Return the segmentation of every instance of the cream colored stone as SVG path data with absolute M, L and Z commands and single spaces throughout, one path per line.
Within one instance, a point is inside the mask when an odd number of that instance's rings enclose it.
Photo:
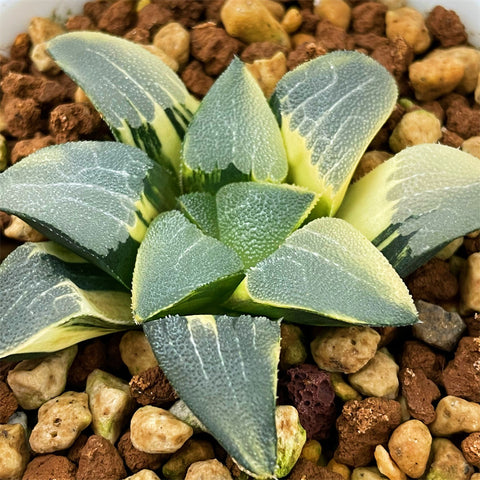
M 0 480 L 19 480 L 21 479 L 29 459 L 29 452 L 25 430 L 21 424 L 14 424 L 12 425 L 0 425 Z
M 91 103 L 90 99 L 88 97 L 85 93 L 84 90 L 79 87 L 77 87 L 77 88 L 74 95 L 74 101 L 77 103 Z
M 193 432 L 191 427 L 177 418 L 166 410 L 148 405 L 137 410 L 132 417 L 130 425 L 131 433 L 131 440 L 134 447 L 144 452 L 151 453 L 173 453 L 180 449 L 185 442 L 192 436 Z
M 480 404 L 468 401 L 461 398 L 449 395 L 441 399 L 437 405 L 435 412 L 436 416 L 435 421 L 428 425 L 433 436 L 442 437 L 462 432 L 472 433 L 480 430 Z
M 388 159 L 392 157 L 391 153 L 384 151 L 372 150 L 365 153 L 361 158 L 352 178 L 352 182 L 358 181 L 361 178 L 377 167 L 379 165 Z
M 71 447 L 82 431 L 91 423 L 92 417 L 88 405 L 88 394 L 69 391 L 43 404 L 38 411 L 38 421 L 32 431 L 30 438 L 30 445 L 33 451 L 40 454 L 56 452 Z
M 30 58 L 35 67 L 41 72 L 48 73 L 54 75 L 60 73 L 60 68 L 50 55 L 47 50 L 47 43 L 43 42 L 38 44 L 33 47 L 30 53 Z
M 475 312 L 480 312 L 480 252 L 476 252 L 468 256 L 465 266 L 460 275 L 460 295 L 461 299 L 460 306 L 460 311 L 463 316 Z
M 478 75 L 476 87 L 474 93 L 474 98 L 476 103 L 479 104 L 480 104 L 480 74 Z
M 345 380 L 342 374 L 337 372 L 330 372 L 330 378 L 332 386 L 336 395 L 344 402 L 351 400 L 361 400 L 362 396 L 347 382 Z
M 442 260 L 447 260 L 454 255 L 457 250 L 462 246 L 463 242 L 463 237 L 460 237 L 452 241 L 447 245 L 439 252 L 435 255 L 437 259 L 438 258 Z
M 377 467 L 358 467 L 353 469 L 351 477 L 351 480 L 385 480 L 387 477 L 380 473 Z
M 385 17 L 386 23 L 386 35 L 390 40 L 394 40 L 399 37 L 403 39 L 413 50 L 415 54 L 419 54 L 425 52 L 429 47 L 431 43 L 431 38 L 427 28 L 422 14 L 418 11 L 412 8 L 407 7 L 403 7 L 393 10 L 388 10 Z
M 391 457 L 398 467 L 410 478 L 418 478 L 422 476 L 425 471 L 428 461 L 430 453 L 432 441 L 432 437 L 428 428 L 423 422 L 413 419 L 399 425 L 392 433 L 388 443 L 388 449 Z
M 262 2 L 261 0 L 227 0 L 224 4 L 221 10 L 221 19 L 227 32 L 232 36 L 239 39 L 248 44 L 256 42 L 268 41 L 279 44 L 286 47 L 290 47 L 290 41 L 287 33 L 280 24 Z
M 428 58 L 414 62 L 409 67 L 409 78 L 415 93 L 417 99 L 423 101 L 429 101 L 434 100 L 441 96 L 451 92 L 457 87 L 464 77 L 465 69 L 462 62 L 454 58 L 436 57 L 438 58 Z
M 302 449 L 300 457 L 311 461 L 316 463 L 320 460 L 322 452 L 322 446 L 317 440 L 311 439 L 307 440 Z
M 282 4 L 275 0 L 261 0 L 262 3 L 268 10 L 277 21 L 281 22 L 284 17 L 286 13 L 285 8 Z
M 467 463 L 462 453 L 450 440 L 442 438 L 435 438 L 432 443 L 432 453 L 431 464 L 427 474 L 426 478 L 430 480 L 470 480 L 472 474 L 474 470 L 472 466 Z
M 349 382 L 357 391 L 366 396 L 382 397 L 389 399 L 395 399 L 398 393 L 399 384 L 398 377 L 399 367 L 391 357 L 382 351 L 377 351 L 374 357 L 362 368 L 358 371 L 349 375 Z
M 480 136 L 474 136 L 476 137 L 471 137 L 463 142 L 461 146 L 462 151 L 464 151 L 480 159 Z
M 285 55 L 281 52 L 277 52 L 275 55 L 268 59 L 257 59 L 251 64 L 246 64 L 246 67 L 257 81 L 267 99 L 272 95 L 278 82 L 287 71 L 287 63 Z
M 416 110 L 405 114 L 392 132 L 389 141 L 390 148 L 396 153 L 408 147 L 428 143 L 436 143 L 442 137 L 441 124 L 438 118 L 433 114 L 425 110 Z
M 302 15 L 298 9 L 292 6 L 286 13 L 281 22 L 281 25 L 287 33 L 291 34 L 298 30 L 301 25 L 303 21 Z
M 368 327 L 361 327 L 354 326 L 350 327 L 327 327 L 321 330 L 320 334 L 311 342 L 311 349 L 312 355 L 319 368 L 332 372 L 354 373 L 362 368 L 375 355 L 380 336 L 376 331 Z
M 385 5 L 389 10 L 394 10 L 407 6 L 407 1 L 405 0 L 378 0 L 381 4 Z
M 345 30 L 347 30 L 350 24 L 351 18 L 351 7 L 343 0 L 314 0 L 314 13 L 322 19 L 328 20 L 331 23 Z
M 374 454 L 378 469 L 384 475 L 390 480 L 406 480 L 406 476 L 404 472 L 401 471 L 392 459 L 389 454 L 387 450 L 381 445 L 377 445 Z
M 126 478 L 123 480 L 160 480 L 160 478 L 151 470 L 143 469 L 133 475 Z
M 159 58 L 170 68 L 174 71 L 176 72 L 179 70 L 179 66 L 177 62 L 172 58 L 166 54 L 163 50 L 159 48 L 154 45 L 141 45 L 142 47 L 151 53 Z
M 190 466 L 188 470 L 184 480 L 232 480 L 232 477 L 228 469 L 216 459 L 196 462 Z
M 37 242 L 41 241 L 46 240 L 46 237 L 15 215 L 10 216 L 11 219 L 9 225 L 5 228 L 3 233 L 6 237 L 22 242 Z
M 314 43 L 316 42 L 316 38 L 312 35 L 304 33 L 296 33 L 291 37 L 292 43 L 292 48 L 296 48 L 300 45 L 304 44 L 305 43 Z
M 127 332 L 123 335 L 119 345 L 120 353 L 122 360 L 126 365 L 131 375 L 136 375 L 148 369 L 158 366 L 158 362 L 146 337 L 142 331 L 132 330 Z
M 28 33 L 34 46 L 47 41 L 54 37 L 59 35 L 65 33 L 65 29 L 58 23 L 48 18 L 42 17 L 33 17 L 30 21 L 28 28 Z
M 342 476 L 344 480 L 350 480 L 351 476 L 351 471 L 349 467 L 347 465 L 339 463 L 332 458 L 328 463 L 326 467 L 329 470 Z
M 6 169 L 7 168 L 8 160 L 8 155 L 6 138 L 2 135 L 0 133 L 0 172 Z
M 39 407 L 47 401 L 62 393 L 65 388 L 68 370 L 74 359 L 79 348 L 75 345 L 66 349 L 48 355 L 44 357 L 26 360 L 22 361 L 13 369 L 8 372 L 7 381 L 21 407 L 26 410 L 35 409 Z
M 176 61 L 179 67 L 185 66 L 189 59 L 190 51 L 190 34 L 180 23 L 172 22 L 160 28 L 153 38 L 153 45 L 161 49 L 167 56 Z

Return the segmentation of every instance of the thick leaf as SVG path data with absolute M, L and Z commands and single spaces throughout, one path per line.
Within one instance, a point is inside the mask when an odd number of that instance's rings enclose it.
M 317 196 L 313 193 L 301 188 L 284 184 L 280 185 L 248 182 L 230 184 L 221 188 L 216 195 L 217 211 L 220 240 L 237 252 L 246 268 L 253 266 L 275 251 L 293 231 L 297 229 L 307 217 L 317 200 Z
M 160 211 L 172 208 L 175 204 L 176 184 L 172 174 L 164 168 L 150 160 L 141 150 L 114 142 L 75 142 L 45 148 L 34 153 L 0 174 L 0 210 L 17 215 L 50 238 L 68 247 L 80 255 L 88 259 L 126 285 L 130 286 L 137 249 L 145 234 L 148 224 Z
M 324 218 L 314 221 L 293 233 L 277 251 L 248 271 L 246 277 L 225 305 L 231 309 L 262 314 L 274 317 L 282 316 L 297 323 L 322 324 L 341 322 L 380 326 L 387 325 L 404 325 L 416 322 L 416 312 L 411 298 L 406 287 L 398 275 L 381 253 L 364 237 L 350 225 L 338 219 Z M 325 316 L 335 321 L 326 320 Z
M 13 251 L 0 266 L 0 357 L 31 353 L 50 352 L 62 349 L 84 340 L 128 328 L 134 326 L 130 308 L 130 296 L 127 290 L 101 270 L 53 242 L 25 243 Z
M 375 169 L 350 187 L 338 215 L 353 225 L 377 246 L 392 264 L 401 276 L 406 276 L 427 261 L 452 240 L 467 233 L 480 228 L 480 160 L 460 150 L 441 145 L 426 144 L 405 149 Z
M 216 200 L 215 196 L 207 192 L 193 192 L 179 197 L 178 202 L 181 210 L 189 220 L 199 227 L 206 235 L 216 238 L 220 238 L 219 237 Z
M 234 251 L 216 239 L 205 235 L 177 210 L 160 214 L 152 223 L 139 250 L 133 278 L 132 303 L 135 321 L 140 322 L 172 313 L 203 313 L 202 310 L 219 302 L 235 288 L 241 280 L 243 267 L 241 260 Z
M 103 116 L 117 139 L 124 143 L 137 146 L 145 151 L 150 157 L 167 165 L 172 165 L 177 172 L 179 168 L 180 146 L 186 129 L 198 105 L 198 101 L 191 96 L 178 76 L 157 57 L 138 45 L 120 38 L 96 32 L 75 32 L 56 37 L 49 42 L 48 51 L 60 66 L 86 93 Z
M 228 68 L 219 78 L 206 95 L 186 134 L 182 151 L 183 161 L 183 181 L 187 189 L 215 191 L 220 185 L 234 181 L 250 179 L 258 181 L 266 181 L 278 183 L 285 179 L 288 167 L 284 146 L 276 120 L 258 84 L 241 61 L 235 58 Z
M 161 367 L 179 395 L 208 430 L 234 459 L 245 469 L 260 478 L 272 478 L 276 462 L 276 445 L 275 410 L 277 375 L 280 347 L 280 323 L 261 317 L 241 316 L 237 318 L 223 316 L 197 315 L 189 317 L 169 317 L 144 324 L 144 330 Z
M 321 197 L 315 209 L 316 216 L 333 215 L 339 207 L 357 164 L 369 143 L 390 114 L 397 97 L 396 82 L 382 66 L 367 56 L 351 51 L 338 51 L 317 58 L 300 66 L 283 77 L 278 84 L 271 101 L 279 119 L 288 157 L 290 182 L 320 193 Z

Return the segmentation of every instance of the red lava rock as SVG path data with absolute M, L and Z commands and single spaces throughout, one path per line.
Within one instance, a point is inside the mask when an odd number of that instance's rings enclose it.
M 298 32 L 310 34 L 315 34 L 318 22 L 320 21 L 320 18 L 312 12 L 312 8 L 304 8 L 300 11 L 302 18 L 302 22 Z
M 151 34 L 152 33 L 159 28 L 164 25 L 165 25 L 173 20 L 173 15 L 171 11 L 167 8 L 163 6 L 158 4 L 150 3 L 141 9 L 138 13 L 138 18 L 136 28 L 148 30 Z
M 96 27 L 92 20 L 89 16 L 85 15 L 78 15 L 69 17 L 65 25 L 67 30 L 72 31 L 83 31 L 96 30 Z
M 86 103 L 68 103 L 60 105 L 51 111 L 49 125 L 50 131 L 55 139 L 56 143 L 62 143 L 79 140 L 82 137 L 91 134 L 100 126 L 101 120 L 99 115 L 91 105 Z
M 437 258 L 434 258 L 419 268 L 405 280 L 414 299 L 424 300 L 431 303 L 436 303 L 453 299 L 458 294 L 458 283 L 457 279 L 450 271 L 448 263 Z
M 31 139 L 21 140 L 16 143 L 13 148 L 11 152 L 11 163 L 14 164 L 34 152 L 40 149 L 54 144 L 54 140 L 51 136 L 38 133 Z
M 307 61 L 311 60 L 327 53 L 324 47 L 320 44 L 312 42 L 307 42 L 298 46 L 292 51 L 288 54 L 287 61 L 287 67 L 290 71 L 295 68 L 299 65 Z
M 80 459 L 81 451 L 85 445 L 89 437 L 85 434 L 81 433 L 77 439 L 75 441 L 68 451 L 67 456 L 68 459 L 76 464 L 78 464 L 78 463 Z
M 398 79 L 407 71 L 410 64 L 412 63 L 414 56 L 413 50 L 408 45 L 402 38 L 397 38 L 392 41 L 389 41 L 376 47 L 371 54 L 371 56 L 386 68 L 394 77 Z
M 463 337 L 460 341 L 456 350 L 454 359 L 448 363 L 442 375 L 443 383 L 448 395 L 458 396 L 474 402 L 480 402 L 480 337 Z
M 203 98 L 206 94 L 214 82 L 213 78 L 207 75 L 203 69 L 202 63 L 196 60 L 194 60 L 187 65 L 184 69 L 181 74 L 181 78 L 184 83 L 191 93 L 192 93 L 199 98 Z
M 339 443 L 334 455 L 335 461 L 354 467 L 368 465 L 373 458 L 375 447 L 386 442 L 392 430 L 401 423 L 401 408 L 399 402 L 376 397 L 370 397 L 363 400 L 353 400 L 345 403 L 341 414 L 337 421 L 337 427 L 339 438 Z
M 94 23 L 96 25 L 99 21 L 104 12 L 111 6 L 112 2 L 109 0 L 96 0 L 90 1 L 85 3 L 83 9 L 83 13 L 91 19 Z
M 480 110 L 467 107 L 458 107 L 455 105 L 450 105 L 446 111 L 446 125 L 447 129 L 459 135 L 464 139 L 467 139 L 471 137 L 480 135 Z
M 109 6 L 101 15 L 98 21 L 98 27 L 107 32 L 114 35 L 123 35 L 132 27 L 135 21 L 135 2 L 132 0 L 118 0 Z
M 18 59 L 24 60 L 28 59 L 30 50 L 32 45 L 29 35 L 26 33 L 19 33 L 16 37 L 10 49 L 10 57 L 13 59 L 20 60 Z
M 464 140 L 464 139 L 454 132 L 451 131 L 445 128 L 442 128 L 442 136 L 439 141 L 439 143 L 456 148 L 460 148 Z
M 325 467 L 318 465 L 312 461 L 304 458 L 300 458 L 297 462 L 294 467 L 291 471 L 288 477 L 289 480 L 342 480 L 343 476 L 339 473 L 331 471 Z
M 466 461 L 475 467 L 480 468 L 480 432 L 474 432 L 467 436 L 461 443 L 461 449 Z
M 51 454 L 34 457 L 29 463 L 23 475 L 22 480 L 76 480 L 75 473 L 76 467 L 67 457 Z
M 155 3 L 163 5 L 172 12 L 175 20 L 188 28 L 195 26 L 201 20 L 205 10 L 205 3 L 201 0 L 154 0 Z
M 322 46 L 328 51 L 339 50 L 349 50 L 354 48 L 354 39 L 346 33 L 343 29 L 332 24 L 326 20 L 321 20 L 317 25 L 315 33 L 315 36 Z
M 84 388 L 86 384 L 86 379 L 91 372 L 96 369 L 104 369 L 106 364 L 106 349 L 104 344 L 101 340 L 97 339 L 80 345 L 79 351 L 74 360 L 68 372 L 67 380 L 68 384 L 76 388 Z
M 441 397 L 441 393 L 435 383 L 428 379 L 425 374 L 421 369 L 404 368 L 399 373 L 399 378 L 402 390 L 402 394 L 406 400 L 409 413 L 412 417 L 421 421 L 428 425 L 435 420 L 435 409 L 431 402 Z
M 303 364 L 302 365 L 291 368 L 286 372 L 288 379 L 287 388 L 289 397 L 299 414 L 300 422 L 306 431 L 308 439 L 313 438 L 323 439 L 327 437 L 335 421 L 335 394 L 328 373 L 319 369 L 316 365 Z
M 76 480 L 123 480 L 127 475 L 123 461 L 118 451 L 109 441 L 102 437 L 97 435 L 91 435 L 88 439 L 85 445 L 81 451 Z
M 242 52 L 240 57 L 242 61 L 247 63 L 251 63 L 258 59 L 267 59 L 272 57 L 279 51 L 284 52 L 282 53 L 287 54 L 287 49 L 284 47 L 275 43 L 266 41 L 267 42 L 256 42 L 252 43 L 245 48 Z
M 163 454 L 152 454 L 141 451 L 134 447 L 131 441 L 130 432 L 127 432 L 121 436 L 117 444 L 118 450 L 126 465 L 133 473 L 135 473 L 143 469 L 157 470 L 168 457 L 168 455 Z
M 385 15 L 387 11 L 387 7 L 381 3 L 373 2 L 366 2 L 357 6 L 352 9 L 352 28 L 354 32 L 362 34 L 371 33 L 379 35 L 385 35 Z
M 38 103 L 31 98 L 22 99 L 14 97 L 9 97 L 5 96 L 3 100 L 5 118 L 8 132 L 13 136 L 22 139 L 30 137 L 38 130 L 41 117 L 41 109 Z
M 426 18 L 426 25 L 433 37 L 439 41 L 442 47 L 450 47 L 466 43 L 467 41 L 467 36 L 465 28 L 457 14 L 452 10 L 448 10 L 441 6 L 436 6 Z
M 167 379 L 161 368 L 157 366 L 148 369 L 137 375 L 133 376 L 129 384 L 132 397 L 139 403 L 142 405 L 146 405 L 163 406 L 176 400 L 178 397 L 175 391 Z
M 11 415 L 17 411 L 18 405 L 17 401 L 13 393 L 8 386 L 4 381 L 0 381 L 0 424 L 6 424 Z
M 437 385 L 441 384 L 441 375 L 445 362 L 445 357 L 440 354 L 436 354 L 433 350 L 423 343 L 415 340 L 409 340 L 405 342 L 401 358 L 400 365 L 402 369 L 409 368 L 416 371 L 418 369 L 422 370 L 428 379 L 432 380 Z
M 229 36 L 225 30 L 217 27 L 211 23 L 205 23 L 195 27 L 191 32 L 191 55 L 198 60 L 204 63 L 205 74 L 214 76 L 219 75 L 230 63 L 235 55 L 241 51 L 243 44 L 237 40 Z
M 370 33 L 362 34 L 357 33 L 352 35 L 352 37 L 356 47 L 365 49 L 370 52 L 382 46 L 388 45 L 389 41 L 386 37 L 378 35 L 374 33 Z

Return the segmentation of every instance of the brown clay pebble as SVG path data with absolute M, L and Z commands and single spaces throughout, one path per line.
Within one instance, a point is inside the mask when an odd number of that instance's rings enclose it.
M 98 24 L 99 21 L 104 12 L 107 10 L 112 3 L 111 0 L 94 0 L 85 3 L 83 10 L 84 14 L 90 18 L 94 23 L 94 24 Z
M 28 465 L 23 475 L 22 480 L 76 480 L 75 474 L 76 468 L 74 464 L 64 456 L 50 454 L 48 455 L 43 455 L 33 458 Z
M 267 59 L 273 57 L 278 51 L 282 51 L 285 54 L 287 54 L 287 49 L 280 45 L 268 41 L 266 42 L 256 42 L 252 43 L 245 48 L 242 52 L 240 57 L 242 61 L 247 63 L 251 63 L 258 59 Z
M 14 164 L 34 152 L 40 149 L 55 144 L 53 137 L 39 133 L 35 135 L 35 137 L 31 139 L 21 140 L 16 143 L 11 152 L 11 163 Z
M 467 39 L 465 28 L 457 14 L 453 10 L 448 10 L 441 6 L 436 6 L 426 18 L 426 25 L 433 37 L 439 41 L 442 47 L 450 47 L 466 43 Z
M 150 33 L 147 29 L 139 28 L 133 28 L 133 29 L 127 32 L 124 36 L 124 38 L 130 41 L 141 44 L 148 44 L 150 40 Z
M 309 43 L 304 43 L 298 46 L 292 51 L 288 54 L 287 63 L 287 67 L 290 71 L 306 61 L 311 60 L 327 53 L 324 47 L 319 44 L 313 42 Z
M 394 76 L 398 79 L 408 70 L 408 66 L 412 63 L 414 55 L 412 50 L 402 38 L 397 38 L 397 39 L 383 43 L 373 50 L 371 56 L 381 64 Z
M 446 121 L 446 127 L 453 132 L 454 132 L 464 139 L 480 135 L 480 110 L 471 108 L 467 106 L 457 107 L 456 105 L 452 105 L 447 108 L 446 113 L 447 120 Z
M 102 437 L 97 435 L 91 435 L 81 451 L 76 480 L 123 480 L 127 475 L 123 461 L 118 451 L 109 441 Z
M 68 372 L 67 380 L 70 385 L 77 388 L 85 388 L 87 376 L 95 369 L 103 369 L 106 364 L 106 349 L 104 343 L 98 339 L 80 345 L 79 351 L 74 360 Z
M 464 139 L 454 132 L 451 131 L 445 128 L 442 128 L 442 136 L 439 141 L 441 144 L 453 147 L 454 148 L 460 148 L 462 144 L 464 141 Z
M 442 371 L 445 364 L 445 358 L 440 353 L 436 354 L 433 350 L 423 343 L 415 340 L 409 340 L 405 342 L 400 363 L 401 368 L 410 368 L 414 370 L 420 369 L 424 372 L 425 376 L 436 384 L 440 384 Z
M 301 10 L 302 23 L 300 27 L 300 32 L 308 34 L 314 34 L 318 23 L 320 18 L 312 12 L 311 8 L 305 8 Z
M 81 31 L 96 30 L 95 26 L 90 17 L 83 15 L 70 16 L 65 25 L 68 31 Z
M 8 99 L 4 98 L 4 108 L 5 118 L 7 125 L 7 129 L 10 134 L 21 139 L 27 138 L 33 135 L 38 130 L 41 114 L 40 105 L 31 98 L 21 99 L 15 97 Z
M 10 57 L 13 59 L 25 59 L 28 57 L 31 46 L 32 46 L 30 38 L 27 33 L 21 33 L 17 35 L 10 49 Z
M 181 78 L 184 83 L 191 93 L 200 98 L 204 97 L 214 82 L 213 78 L 207 75 L 203 69 L 202 63 L 196 60 L 194 60 L 187 65 L 181 74 Z
M 75 441 L 68 451 L 67 456 L 68 459 L 76 464 L 78 464 L 78 463 L 80 459 L 81 451 L 85 445 L 89 437 L 85 434 L 81 433 L 77 439 Z
M 317 25 L 315 33 L 315 37 L 326 50 L 330 51 L 337 50 L 352 49 L 354 45 L 353 37 L 349 36 L 343 29 L 332 24 L 326 20 L 322 20 Z
M 372 33 L 379 35 L 385 35 L 385 15 L 387 11 L 387 7 L 381 3 L 373 2 L 365 2 L 352 9 L 352 27 L 354 32 L 363 34 Z
M 174 20 L 180 23 L 186 27 L 192 27 L 200 21 L 204 13 L 206 3 L 209 3 L 201 0 L 163 0 L 157 3 L 159 3 L 166 6 L 173 14 Z
M 135 473 L 143 469 L 157 470 L 168 457 L 168 455 L 163 454 L 152 454 L 141 451 L 134 447 L 131 441 L 130 432 L 123 434 L 118 442 L 118 450 L 126 465 L 133 473 Z
M 178 397 L 162 370 L 157 366 L 146 370 L 137 375 L 133 376 L 130 382 L 130 391 L 133 398 L 142 405 L 164 406 L 175 401 Z
M 480 337 L 463 337 L 460 341 L 456 350 L 454 359 L 449 362 L 442 375 L 443 383 L 448 395 L 457 396 L 475 402 L 480 402 Z
M 365 34 L 353 34 L 352 37 L 356 47 L 359 48 L 365 49 L 369 52 L 373 51 L 379 47 L 389 44 L 389 40 L 385 37 L 378 35 L 374 33 L 369 33 Z
M 324 467 L 318 465 L 312 461 L 304 458 L 300 458 L 295 465 L 288 477 L 289 480 L 343 480 L 344 477 L 339 473 L 330 470 Z
M 138 14 L 138 18 L 136 28 L 147 30 L 152 33 L 173 20 L 173 15 L 171 11 L 165 7 L 161 5 L 154 3 L 150 3 L 140 10 Z
M 128 31 L 135 21 L 133 14 L 135 10 L 135 2 L 132 0 L 119 0 L 112 4 L 103 12 L 98 21 L 99 28 L 113 35 L 123 35 Z
M 464 320 L 467 326 L 468 334 L 469 336 L 474 337 L 480 337 L 480 314 L 475 313 L 473 316 L 467 317 Z
M 6 424 L 11 415 L 17 410 L 18 406 L 17 400 L 12 392 L 5 382 L 0 381 L 0 424 Z
M 466 461 L 475 467 L 480 468 L 480 432 L 474 432 L 467 436 L 461 443 L 461 449 Z
M 419 369 L 404 368 L 399 373 L 399 379 L 401 384 L 402 394 L 406 400 L 408 411 L 412 417 L 421 421 L 428 425 L 435 419 L 435 409 L 432 402 L 441 396 L 440 391 L 433 381 L 428 379 L 423 371 Z

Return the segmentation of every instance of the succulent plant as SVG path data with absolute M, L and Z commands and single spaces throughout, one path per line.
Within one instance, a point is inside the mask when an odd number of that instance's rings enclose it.
M 13 251 L 0 267 L 0 357 L 13 357 L 52 352 L 92 337 L 142 326 L 163 370 L 187 406 L 243 469 L 259 479 L 289 472 L 277 463 L 275 403 L 281 320 L 309 325 L 407 325 L 416 322 L 416 310 L 402 278 L 427 261 L 451 240 L 480 227 L 480 162 L 468 154 L 442 145 L 422 145 L 405 149 L 350 186 L 350 180 L 363 153 L 392 110 L 398 95 L 395 82 L 385 69 L 371 59 L 357 52 L 333 52 L 301 65 L 281 79 L 268 102 L 243 63 L 235 58 L 200 104 L 188 92 L 179 78 L 157 58 L 132 42 L 98 33 L 66 33 L 50 41 L 48 49 L 61 68 L 81 86 L 109 125 L 117 142 L 77 142 L 48 147 L 32 154 L 0 175 L 0 209 L 19 216 L 50 238 L 51 242 L 27 243 Z

